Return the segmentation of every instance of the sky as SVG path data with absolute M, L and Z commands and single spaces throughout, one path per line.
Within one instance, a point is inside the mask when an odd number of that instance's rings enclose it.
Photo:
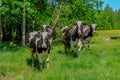
M 120 0 L 101 0 L 104 2 L 103 6 L 103 10 L 106 5 L 107 4 L 111 5 L 109 6 L 112 7 L 113 11 L 114 10 L 118 9 L 116 10 L 120 9 Z

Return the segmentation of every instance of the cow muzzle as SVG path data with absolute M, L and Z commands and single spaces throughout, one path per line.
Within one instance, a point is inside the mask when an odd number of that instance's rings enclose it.
M 47 48 L 47 45 L 46 44 L 42 44 L 42 48 Z

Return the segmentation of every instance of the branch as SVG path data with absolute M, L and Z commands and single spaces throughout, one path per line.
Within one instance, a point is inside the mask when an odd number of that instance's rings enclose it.
M 53 23 L 53 27 L 55 27 L 58 22 L 61 10 L 62 6 L 62 1 L 60 4 L 60 8 L 59 9 L 56 17 Z

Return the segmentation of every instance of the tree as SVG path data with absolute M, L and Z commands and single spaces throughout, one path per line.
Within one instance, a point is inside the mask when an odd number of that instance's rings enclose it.
M 57 36 L 58 34 L 60 38 L 60 29 L 66 25 L 72 27 L 76 21 L 80 20 L 86 22 L 88 25 L 94 23 L 100 25 L 101 29 L 119 29 L 120 17 L 120 10 L 116 11 L 112 10 L 112 8 L 108 5 L 107 4 L 104 10 L 102 10 L 102 6 L 104 2 L 101 0 L 2 0 L 2 1 L 0 0 L 1 5 L 0 10 L 0 42 L 1 40 L 6 41 L 18 41 L 22 43 L 22 46 L 25 46 L 25 42 L 27 42 L 28 36 L 27 38 L 28 33 L 34 29 L 39 27 L 44 24 L 49 25 L 51 24 L 49 23 L 53 23 L 54 27 L 55 25 L 58 31 Z
M 2 23 L 1 12 L 0 15 L 0 43 L 2 40 Z M 0 8 L 2 5 L 2 1 L 0 0 Z
M 26 40 L 25 36 L 25 33 L 26 29 L 25 31 L 26 25 L 26 13 L 25 4 L 24 6 L 23 11 L 23 15 L 22 28 L 22 46 L 25 46 L 25 38 Z M 25 2 L 25 0 L 24 0 L 24 4 Z

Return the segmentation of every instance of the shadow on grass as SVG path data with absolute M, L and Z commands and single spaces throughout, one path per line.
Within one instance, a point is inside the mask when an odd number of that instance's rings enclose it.
M 33 67 L 33 68 L 38 70 L 39 68 L 38 63 L 37 65 L 38 62 L 35 58 L 34 62 L 34 66 L 32 66 L 32 59 L 28 58 L 25 60 L 27 61 L 27 65 L 31 67 Z
M 27 58 L 26 61 L 27 61 L 27 65 L 31 67 L 36 71 L 36 70 L 39 71 L 43 71 L 41 70 L 40 69 L 39 63 L 37 59 L 34 59 L 34 66 L 32 66 L 32 59 L 31 58 Z M 47 67 L 43 66 L 43 69 Z M 44 62 L 44 64 L 45 64 L 45 63 Z
M 71 53 L 59 50 L 57 52 L 58 54 L 62 54 L 69 57 L 78 58 L 78 54 L 75 52 L 69 52 Z

